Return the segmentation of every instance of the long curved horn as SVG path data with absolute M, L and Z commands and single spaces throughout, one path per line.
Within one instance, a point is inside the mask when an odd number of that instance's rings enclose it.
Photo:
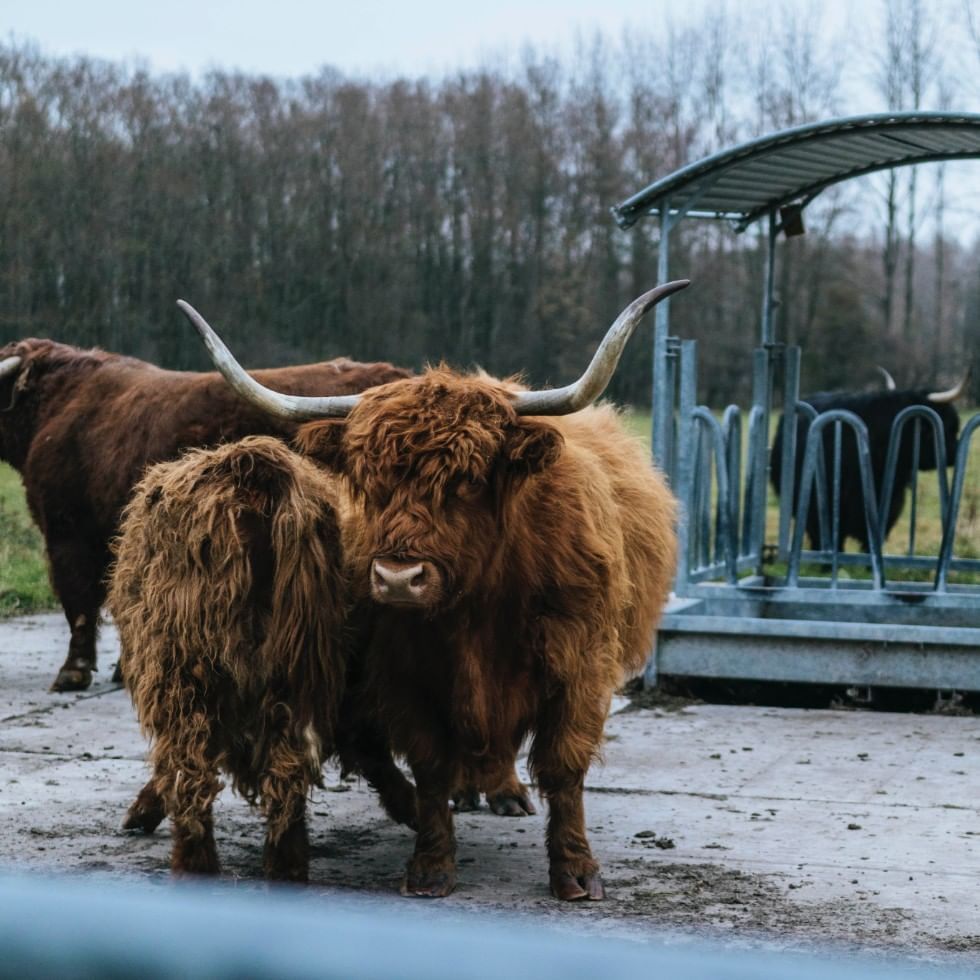
M 642 317 L 656 304 L 689 285 L 690 280 L 677 280 L 660 285 L 636 299 L 619 315 L 600 344 L 589 366 L 579 380 L 562 388 L 550 390 L 519 392 L 514 395 L 514 407 L 519 415 L 562 415 L 574 413 L 594 402 L 605 390 L 617 366 L 624 348 Z
M 11 356 L 0 361 L 0 380 L 12 375 L 18 371 L 23 361 L 22 356 Z
M 229 384 L 239 395 L 252 404 L 277 417 L 299 422 L 332 417 L 338 418 L 345 417 L 359 401 L 360 395 L 327 396 L 317 397 L 289 395 L 273 391 L 252 378 L 237 361 L 220 338 L 197 311 L 190 304 L 178 299 L 177 304 L 201 337 L 215 366 Z
M 963 393 L 972 372 L 968 368 L 963 377 L 957 385 L 945 391 L 930 393 L 927 397 L 930 402 L 939 404 L 952 402 L 959 398 Z
M 882 366 L 878 365 L 875 369 L 883 375 L 887 391 L 894 391 L 897 387 L 895 381 L 888 371 Z

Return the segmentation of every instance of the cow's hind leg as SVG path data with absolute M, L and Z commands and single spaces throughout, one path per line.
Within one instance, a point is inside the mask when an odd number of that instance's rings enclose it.
M 135 801 L 131 804 L 121 826 L 123 830 L 137 830 L 147 834 L 152 834 L 166 816 L 166 811 L 164 801 L 152 778 L 140 791 Z
M 312 765 L 303 746 L 281 739 L 273 745 L 266 760 L 266 768 L 260 779 L 259 786 L 260 803 L 266 818 L 266 838 L 263 860 L 264 874 L 268 879 L 303 883 L 308 882 L 309 852 L 306 818 L 306 799 L 315 769 L 319 769 L 319 758 Z
M 401 891 L 403 895 L 411 897 L 444 897 L 452 892 L 456 885 L 455 842 L 452 814 L 449 807 L 449 798 L 453 783 L 451 775 L 440 767 L 413 765 L 418 803 L 418 829 L 414 853 L 408 864 Z
M 455 811 L 460 812 L 474 811 L 480 809 L 481 790 L 485 793 L 488 805 L 493 813 L 500 816 L 521 817 L 535 814 L 536 810 L 527 787 L 523 784 L 516 772 L 516 763 L 517 747 L 507 758 L 493 760 L 481 768 L 479 775 L 457 788 L 452 797 Z
M 536 814 L 536 809 L 531 799 L 529 790 L 518 777 L 516 770 L 516 756 L 517 752 L 516 747 L 513 755 L 500 761 L 498 765 L 491 768 L 484 778 L 483 784 L 489 806 L 493 813 L 501 816 L 520 817 Z
M 476 783 L 467 783 L 454 791 L 452 798 L 453 805 L 456 812 L 465 812 L 476 811 L 480 809 L 481 799 L 481 793 Z
M 158 781 L 166 786 L 164 794 L 173 824 L 173 839 L 171 855 L 171 869 L 175 875 L 214 875 L 220 871 L 213 830 L 213 803 L 222 787 L 213 767 L 194 771 L 185 766 Z
M 65 613 L 70 627 L 70 637 L 68 653 L 64 662 L 50 687 L 50 691 L 55 693 L 86 690 L 91 684 L 93 672 L 96 668 L 96 644 L 99 609 L 99 604 L 89 604 L 65 603 Z
M 600 743 L 606 712 L 592 703 L 576 703 L 573 698 L 560 695 L 547 703 L 540 719 L 532 755 L 532 764 L 537 776 L 539 786 L 549 805 L 547 836 L 550 888 L 555 897 L 564 900 L 602 900 L 605 893 L 598 863 L 593 856 L 586 833 L 583 794 L 584 782 L 590 762 Z
M 380 802 L 386 813 L 395 821 L 413 829 L 417 829 L 416 789 L 394 762 L 390 746 L 385 738 L 373 727 L 349 721 L 343 728 L 354 729 L 353 734 L 344 740 L 338 748 L 344 772 L 353 772 L 361 774 L 378 794 Z
M 90 686 L 93 672 L 96 668 L 96 645 L 99 611 L 105 599 L 104 577 L 108 560 L 103 544 L 70 539 L 50 548 L 49 555 L 52 584 L 63 605 L 70 632 L 69 649 L 65 660 L 50 688 L 52 692 L 84 691 Z
M 169 728 L 154 733 L 155 740 L 151 752 L 154 769 L 152 781 L 163 800 L 173 826 L 171 860 L 171 869 L 175 875 L 207 875 L 219 873 L 219 863 L 214 839 L 212 810 L 214 802 L 222 788 L 216 762 L 209 750 L 211 736 L 208 712 L 183 690 L 175 688 L 168 692 L 174 703 L 186 705 L 186 711 L 178 718 L 171 717 Z

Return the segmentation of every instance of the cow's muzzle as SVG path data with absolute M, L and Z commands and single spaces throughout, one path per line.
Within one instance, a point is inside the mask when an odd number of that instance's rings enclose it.
M 429 607 L 437 602 L 442 592 L 442 579 L 439 571 L 434 563 L 426 560 L 400 561 L 388 558 L 377 558 L 372 561 L 371 582 L 371 595 L 375 602 L 388 605 L 420 608 Z

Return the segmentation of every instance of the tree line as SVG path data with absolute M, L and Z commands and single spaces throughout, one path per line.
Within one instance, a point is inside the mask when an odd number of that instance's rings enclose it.
M 778 46 L 714 12 L 696 26 L 653 36 L 586 37 L 568 58 L 528 49 L 510 62 L 438 78 L 353 79 L 331 69 L 295 80 L 214 71 L 199 79 L 85 58 L 56 59 L 23 42 L 0 44 L 0 342 L 36 335 L 128 353 L 177 369 L 204 368 L 203 351 L 173 304 L 181 296 L 202 310 L 247 365 L 263 366 L 346 355 L 414 366 L 441 360 L 559 385 L 577 374 L 618 309 L 656 280 L 657 228 L 652 220 L 621 232 L 608 214 L 610 206 L 679 166 L 753 135 L 856 110 L 841 103 L 839 54 L 801 14 L 780 20 Z M 903 173 L 858 194 L 842 186 L 807 210 L 808 234 L 780 245 L 778 335 L 804 346 L 805 387 L 862 387 L 880 362 L 907 384 L 958 369 L 980 332 L 980 248 L 939 231 L 927 242 L 915 238 L 924 209 L 925 169 L 916 188 Z M 739 237 L 718 224 L 687 221 L 671 239 L 673 275 L 689 275 L 697 286 L 672 305 L 674 333 L 699 339 L 700 397 L 714 406 L 749 396 L 751 347 L 757 343 L 765 246 L 755 229 Z M 908 19 L 918 0 L 889 0 L 881 10 L 897 24 L 893 61 L 918 57 L 917 106 L 944 75 L 929 60 L 928 23 Z M 649 403 L 652 329 L 636 337 L 613 384 L 612 396 L 624 402 Z M 881 62 L 882 99 L 903 109 L 902 73 Z

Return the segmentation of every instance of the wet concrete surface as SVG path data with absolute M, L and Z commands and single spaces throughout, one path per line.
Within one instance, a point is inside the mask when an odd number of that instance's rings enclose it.
M 742 946 L 786 949 L 855 948 L 980 967 L 980 820 L 980 717 L 694 704 L 642 707 L 620 697 L 608 722 L 604 761 L 591 769 L 585 802 L 592 846 L 602 865 L 610 898 L 602 903 L 562 905 L 548 896 L 543 816 L 504 819 L 483 810 L 457 815 L 459 886 L 451 897 L 429 905 L 464 917 L 476 912 L 526 916 L 569 931 L 630 937 L 710 938 Z M 126 692 L 109 682 L 118 650 L 112 626 L 102 629 L 100 670 L 91 689 L 81 695 L 46 692 L 68 647 L 64 620 L 53 614 L 0 622 L 0 868 L 17 871 L 45 870 L 165 881 L 170 833 L 165 824 L 152 837 L 124 834 L 118 828 L 126 808 L 146 778 L 145 746 Z M 367 786 L 330 768 L 311 805 L 311 888 L 406 903 L 396 894 L 413 835 L 385 818 Z M 216 807 L 216 836 L 225 878 L 246 889 L 259 886 L 263 833 L 259 815 L 226 789 Z

